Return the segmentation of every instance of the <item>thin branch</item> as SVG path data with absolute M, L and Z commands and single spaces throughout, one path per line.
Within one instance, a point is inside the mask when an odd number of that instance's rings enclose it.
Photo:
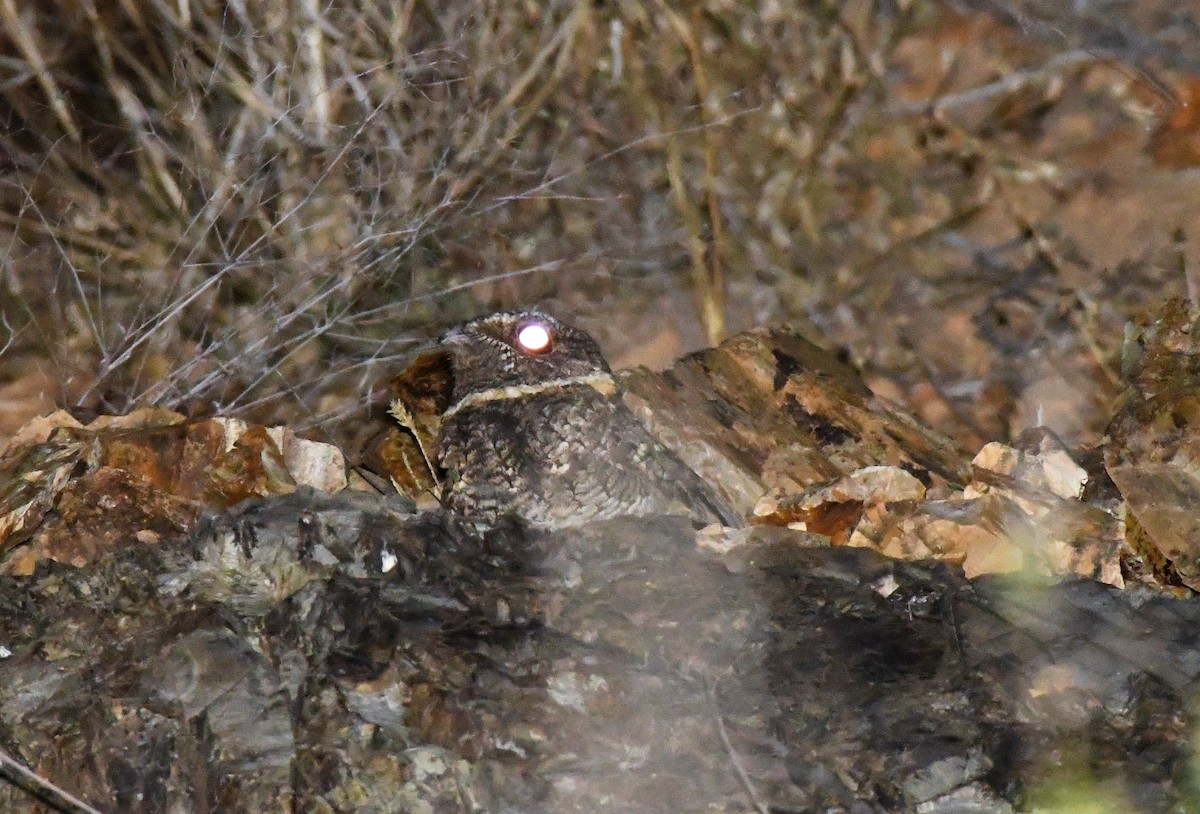
M 711 94 L 698 37 L 688 21 L 664 2 L 660 1 L 660 8 L 688 52 L 702 125 L 704 172 L 707 224 L 707 239 L 701 238 L 699 262 L 696 274 L 701 307 L 701 315 L 708 343 L 714 346 L 724 339 L 727 331 L 726 318 L 726 285 L 721 259 L 723 232 L 716 181 L 717 169 L 717 154 L 710 100 Z M 668 148 L 676 153 L 668 157 L 669 169 L 672 173 L 672 186 L 678 203 L 684 205 L 686 195 L 681 188 L 676 188 L 676 175 L 678 168 L 678 149 L 673 139 Z
M 961 92 L 947 94 L 925 101 L 907 102 L 888 105 L 882 110 L 884 117 L 898 117 L 929 113 L 984 102 L 998 96 L 1009 95 L 1032 83 L 1043 81 L 1055 73 L 1069 67 L 1090 62 L 1100 61 L 1104 58 L 1091 51 L 1079 49 L 1057 55 L 1041 66 L 1012 72 L 997 81 Z
M 719 737 L 734 769 L 748 796 L 753 807 L 761 814 L 770 814 L 770 809 L 758 793 L 757 789 L 745 768 L 741 755 L 735 749 L 729 737 L 719 706 L 715 685 L 706 680 L 706 686 L 713 705 L 713 713 Z
M 0 775 L 19 788 L 37 797 L 56 811 L 66 814 L 104 814 L 26 767 L 0 748 Z
M 0 17 L 6 30 L 14 39 L 18 50 L 24 58 L 45 94 L 56 117 L 72 142 L 79 144 L 82 140 L 80 132 L 70 112 L 69 106 L 38 47 L 34 34 L 25 26 L 14 0 L 0 0 Z

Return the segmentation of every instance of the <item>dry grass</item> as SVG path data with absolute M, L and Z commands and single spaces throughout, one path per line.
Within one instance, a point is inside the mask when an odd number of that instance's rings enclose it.
M 725 332 L 725 268 L 744 259 L 722 236 L 722 221 L 760 218 L 734 187 L 746 182 L 720 161 L 752 131 L 758 157 L 742 170 L 767 196 L 804 198 L 812 167 L 825 160 L 855 96 L 877 81 L 835 4 L 803 16 L 738 7 L 675 9 L 661 2 L 514 4 L 479 2 L 377 4 L 363 0 L 326 8 L 311 0 L 276 5 L 210 0 L 56 0 L 30 5 L 0 0 L 5 176 L 0 215 L 7 251 L 4 316 L 15 351 L 32 348 L 57 360 L 67 401 L 116 410 L 139 402 L 215 399 L 223 410 L 252 407 L 287 393 L 311 406 L 313 392 L 329 389 L 329 367 L 391 357 L 421 330 L 499 301 L 539 299 L 580 278 L 598 287 L 658 275 L 689 274 L 709 341 Z M 896 11 L 871 23 L 892 28 L 901 22 Z M 706 66 L 719 58 L 720 76 L 708 80 Z
M 754 264 L 783 274 L 805 261 L 791 236 L 813 207 L 810 200 L 857 99 L 882 80 L 859 39 L 887 42 L 911 13 L 831 3 L 800 15 L 729 3 L 674 8 L 664 2 L 511 4 L 502 2 L 402 3 L 252 3 L 211 0 L 55 0 L 34 5 L 0 0 L 2 146 L 8 167 L 0 200 L 0 227 L 7 250 L 3 312 L 15 353 L 31 350 L 55 358 L 68 402 L 120 410 L 136 403 L 212 398 L 225 411 L 279 403 L 282 394 L 312 406 L 315 394 L 362 387 L 361 364 L 390 359 L 438 325 L 497 303 L 534 300 L 580 285 L 601 300 L 625 283 L 689 281 L 709 340 L 725 332 L 726 268 L 747 268 L 746 246 L 731 246 L 724 222 L 760 222 L 768 206 L 775 246 Z
M 1012 65 L 980 65 L 977 45 L 954 38 L 975 23 L 933 0 L 759 4 L 741 0 L 511 3 L 485 0 L 250 3 L 242 0 L 0 0 L 0 246 L 0 387 L 50 360 L 59 402 L 113 412 L 144 403 L 214 402 L 221 411 L 311 426 L 356 403 L 387 366 L 450 322 L 491 307 L 554 300 L 590 327 L 617 332 L 636 319 L 694 323 L 705 342 L 754 322 L 810 317 L 840 339 L 845 302 L 861 317 L 900 306 L 914 267 L 936 279 L 956 262 L 936 258 L 948 233 L 962 244 L 983 239 L 962 230 L 998 209 L 987 238 L 998 243 L 1029 231 L 1007 203 L 1033 181 L 1007 181 L 1032 165 L 984 138 L 982 119 L 929 114 L 934 96 L 975 108 L 1037 97 L 1095 65 L 1089 50 L 1064 47 L 1026 68 L 1019 83 L 996 82 Z M 661 298 L 680 288 L 691 293 L 692 313 L 659 315 Z M 855 355 L 889 366 L 889 355 L 864 338 Z M 993 50 L 1007 47 L 994 29 L 980 28 Z M 939 34 L 960 51 L 936 51 Z

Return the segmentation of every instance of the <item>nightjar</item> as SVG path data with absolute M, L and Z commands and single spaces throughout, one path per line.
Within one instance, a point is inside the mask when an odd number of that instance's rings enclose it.
M 442 500 L 447 509 L 485 527 L 505 515 L 514 515 L 533 527 L 548 529 L 568 528 L 621 515 L 684 514 L 698 521 L 740 526 L 743 520 L 686 464 L 651 436 L 622 400 L 615 379 L 596 342 L 587 333 L 535 310 L 483 316 L 446 333 L 441 342 L 450 350 L 454 380 L 452 405 L 444 412 L 438 440 L 438 459 L 446 474 Z

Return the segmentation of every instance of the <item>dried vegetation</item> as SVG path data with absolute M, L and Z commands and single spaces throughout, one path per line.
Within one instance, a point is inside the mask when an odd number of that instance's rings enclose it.
M 1123 321 L 1150 296 L 1184 288 L 1195 184 L 1177 171 L 1193 161 L 1191 120 L 1172 118 L 1185 65 L 1169 48 L 1190 19 L 1147 4 L 1134 17 L 1105 18 L 1087 4 L 888 2 L 757 3 L 587 2 L 244 2 L 240 0 L 0 0 L 1 244 L 1 433 L 56 402 L 109 412 L 147 403 L 213 402 L 220 411 L 311 427 L 358 403 L 386 365 L 457 318 L 496 306 L 547 300 L 599 334 L 620 361 L 643 361 L 639 346 L 666 356 L 758 322 L 807 320 L 891 382 L 888 393 L 972 445 L 1044 419 L 1073 439 L 1093 438 L 1116 383 L 1111 373 Z M 1145 214 L 1165 178 L 1176 202 L 1152 217 Z

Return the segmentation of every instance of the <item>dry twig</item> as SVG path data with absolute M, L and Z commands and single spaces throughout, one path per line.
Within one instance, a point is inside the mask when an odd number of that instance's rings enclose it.
M 38 775 L 13 758 L 0 748 L 0 775 L 18 787 L 34 795 L 61 814 L 103 814 L 103 813 L 46 779 Z

